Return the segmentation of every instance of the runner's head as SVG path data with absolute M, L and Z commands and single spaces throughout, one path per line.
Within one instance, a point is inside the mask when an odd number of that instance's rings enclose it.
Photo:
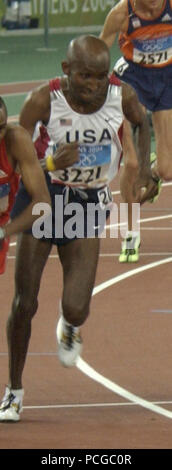
M 141 7 L 145 9 L 152 10 L 152 9 L 161 8 L 163 6 L 164 0 L 135 0 L 134 3 L 134 7 L 136 11 Z
M 73 96 L 77 97 L 78 101 L 87 103 L 92 101 L 107 91 L 108 83 L 108 76 L 110 65 L 110 56 L 108 48 L 104 42 L 97 37 L 89 35 L 90 36 L 81 36 L 71 41 L 68 48 L 66 61 L 62 63 L 63 72 L 68 76 L 69 84 L 69 91 Z

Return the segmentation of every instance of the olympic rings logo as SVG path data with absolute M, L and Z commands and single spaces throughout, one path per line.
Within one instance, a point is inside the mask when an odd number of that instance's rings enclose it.
M 90 166 L 94 166 L 95 163 L 96 165 L 96 155 L 94 154 L 90 154 L 90 155 L 82 153 L 81 155 L 80 153 L 80 160 L 78 164 L 81 167 Z
M 165 45 L 166 47 L 166 38 L 162 38 L 164 39 L 154 40 L 149 40 L 144 43 L 145 42 L 139 41 L 138 40 L 138 44 L 140 43 L 142 51 L 147 52 L 158 52 L 162 50 L 163 52 Z

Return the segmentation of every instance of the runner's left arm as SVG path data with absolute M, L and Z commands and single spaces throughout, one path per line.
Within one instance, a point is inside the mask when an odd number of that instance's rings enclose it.
M 124 33 L 127 29 L 128 23 L 128 1 L 126 0 L 122 0 L 116 4 L 110 11 L 107 16 L 104 23 L 103 28 L 101 32 L 99 37 L 106 43 L 109 48 L 112 46 L 115 40 L 116 36 L 117 33 L 123 31 Z
M 10 131 L 11 135 L 10 136 L 11 144 L 10 146 L 11 150 L 10 154 L 12 159 L 19 168 L 24 185 L 31 198 L 31 201 L 27 208 L 17 217 L 11 222 L 4 227 L 5 231 L 5 236 L 10 236 L 26 230 L 31 227 L 32 223 L 38 218 L 38 215 L 33 215 L 32 210 L 35 204 L 40 203 L 44 203 L 44 207 L 46 208 L 46 215 L 49 215 L 51 210 L 51 202 L 44 174 L 42 170 L 36 154 L 34 146 L 28 132 L 20 126 L 17 126 Z
M 127 138 L 129 143 L 130 139 L 130 149 L 127 154 L 127 159 L 128 165 L 136 155 L 138 162 L 138 173 L 135 184 L 135 197 L 138 192 L 140 202 L 142 203 L 149 200 L 157 194 L 157 183 L 152 178 L 152 174 L 150 160 L 150 135 L 149 124 L 147 116 L 145 110 L 139 102 L 137 95 L 133 88 L 130 85 L 122 83 L 122 105 L 124 114 L 132 130 L 131 136 L 129 138 L 129 131 Z M 126 144 L 124 139 L 123 145 L 128 148 L 129 144 Z M 143 193 L 140 188 L 147 188 Z M 132 152 L 132 146 L 134 147 Z

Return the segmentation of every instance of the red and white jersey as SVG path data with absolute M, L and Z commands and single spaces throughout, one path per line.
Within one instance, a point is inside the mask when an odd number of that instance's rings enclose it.
M 104 105 L 97 111 L 90 114 L 81 114 L 73 110 L 69 105 L 60 87 L 60 81 L 58 78 L 50 81 L 51 114 L 47 126 L 38 124 L 34 137 L 36 149 L 39 159 L 55 153 L 58 145 L 78 141 L 79 145 L 80 160 L 71 167 L 51 173 L 52 181 L 57 181 L 64 184 L 85 188 L 94 187 L 99 187 L 110 182 L 114 178 L 118 171 L 122 154 L 122 145 L 121 145 L 123 117 L 122 106 L 121 85 L 119 80 L 115 77 L 111 75 L 107 96 Z
M 0 226 L 1 226 L 7 223 L 9 219 L 11 210 L 13 206 L 16 193 L 18 189 L 19 179 L 19 175 L 15 173 L 14 169 L 11 166 L 8 160 L 7 152 L 6 150 L 5 139 L 3 138 L 0 142 L 0 186 L 2 185 L 9 184 L 10 188 L 9 187 L 8 202 L 8 206 L 6 211 L 0 214 Z

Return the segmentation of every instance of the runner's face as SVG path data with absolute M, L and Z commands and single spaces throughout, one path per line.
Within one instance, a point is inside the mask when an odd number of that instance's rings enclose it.
M 164 0 L 136 0 L 134 1 L 136 9 L 140 7 L 145 7 L 145 9 L 152 10 L 153 8 L 157 9 L 155 8 L 161 8 L 163 6 Z
M 75 97 L 75 101 L 77 101 L 83 104 L 90 103 L 94 102 L 98 100 L 107 93 L 108 81 L 108 77 L 109 67 L 107 61 L 103 61 L 105 62 L 97 67 L 94 63 L 94 66 L 90 64 L 86 65 L 80 62 L 79 64 L 75 63 L 71 68 L 69 76 L 69 85 L 71 96 Z
M 1 108 L 0 111 L 0 141 L 2 140 L 5 135 L 7 126 L 7 117 L 6 112 L 4 108 Z

